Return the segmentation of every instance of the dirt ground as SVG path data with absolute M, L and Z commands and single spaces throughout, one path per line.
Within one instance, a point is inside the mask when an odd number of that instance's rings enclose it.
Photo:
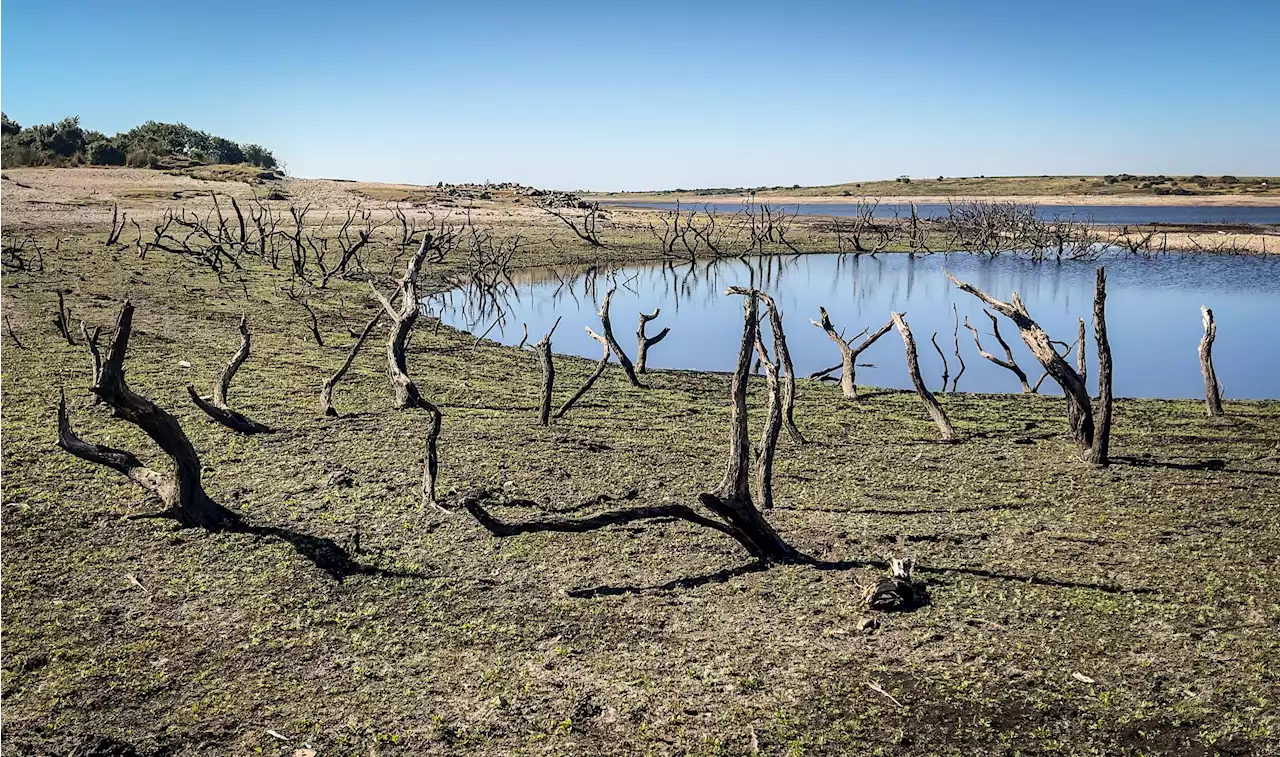
M 1226 419 L 1208 419 L 1197 401 L 1118 400 L 1112 466 L 1094 469 L 1075 460 L 1060 397 L 957 394 L 939 396 L 964 440 L 944 446 L 913 394 L 868 390 L 856 404 L 828 385 L 801 380 L 796 417 L 810 444 L 780 443 L 771 523 L 816 565 L 768 567 L 754 563 L 726 536 L 682 522 L 650 522 L 579 534 L 531 534 L 498 540 L 465 516 L 422 507 L 419 496 L 424 422 L 419 413 L 392 410 L 380 342 L 363 351 L 338 392 L 339 419 L 319 414 L 317 393 L 374 307 L 362 276 L 308 291 L 326 346 L 313 343 L 301 308 L 285 296 L 289 273 L 249 259 L 221 278 L 181 257 L 104 246 L 103 200 L 131 198 L 131 212 L 157 214 L 190 184 L 181 177 L 125 172 L 86 196 L 51 172 L 5 172 L 3 210 L 6 235 L 34 234 L 44 247 L 44 268 L 3 273 L 3 754 L 9 755 L 587 755 L 1277 755 L 1280 563 L 1280 402 L 1228 402 Z M 533 353 L 476 340 L 425 318 L 412 341 L 408 370 L 444 412 L 440 483 L 446 503 L 480 486 L 535 504 L 495 509 L 506 520 L 692 501 L 722 476 L 728 417 L 726 376 L 658 370 L 645 390 L 629 387 L 616 365 L 566 418 L 545 429 L 535 424 L 540 371 Z M 76 432 L 161 465 L 164 456 L 133 427 L 88 404 L 91 360 L 83 344 L 67 345 L 51 325 L 61 288 L 74 319 L 109 331 L 124 296 L 138 308 L 126 366 L 129 386 L 176 414 L 200 454 L 210 495 L 277 536 L 208 533 L 123 516 L 154 508 L 142 491 L 113 471 L 77 460 L 55 446 L 57 390 L 65 386 Z M 185 395 L 188 382 L 205 392 L 235 347 L 241 312 L 254 332 L 253 354 L 232 385 L 231 405 L 280 431 L 246 438 L 209 423 Z M 887 556 L 916 557 L 931 601 L 911 614 L 870 614 L 861 604 L 862 587 L 883 574 Z M 565 234 L 521 252 L 517 264 L 589 263 L 643 258 L 641 244 L 599 252 Z M 331 182 L 287 184 L 292 195 L 342 207 L 360 187 Z M 588 375 L 592 361 L 557 356 L 557 400 Z M 435 287 L 465 263 L 458 254 L 427 271 Z M 391 245 L 379 238 L 369 268 L 387 271 Z M 752 384 L 752 434 L 759 432 L 761 386 Z

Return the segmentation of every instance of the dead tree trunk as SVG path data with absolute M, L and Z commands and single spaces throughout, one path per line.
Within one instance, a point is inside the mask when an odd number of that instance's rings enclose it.
M 68 345 L 76 346 L 70 330 L 70 312 L 65 303 L 64 293 L 60 290 L 55 291 L 58 302 L 58 309 L 53 322 L 56 328 Z
M 272 433 L 274 429 L 250 419 L 229 407 L 227 401 L 227 396 L 231 382 L 241 366 L 250 355 L 251 342 L 247 324 L 247 317 L 242 316 L 239 326 L 241 337 L 241 345 L 224 370 L 215 386 L 211 400 L 200 397 L 193 385 L 187 385 L 188 392 L 193 402 L 213 420 L 234 431 L 246 434 Z
M 840 348 L 842 359 L 841 365 L 811 374 L 810 378 L 819 378 L 836 370 L 842 370 L 841 384 L 843 397 L 857 399 L 856 382 L 856 360 L 858 356 L 894 327 L 892 319 L 855 346 L 850 346 L 852 339 L 847 341 L 834 329 L 824 308 L 820 308 L 822 322 L 811 321 L 814 325 L 824 329 L 827 334 Z
M 85 323 L 81 320 L 80 327 L 81 334 L 91 355 L 92 363 L 92 385 L 96 385 L 101 374 L 102 358 L 99 346 L 101 327 L 95 327 L 92 333 L 89 332 Z M 89 405 L 91 407 L 101 403 L 101 397 L 95 393 Z
M 1106 276 L 1105 268 L 1101 267 L 1096 270 L 1094 309 L 1094 326 L 1098 363 L 1098 383 L 1099 387 L 1095 431 L 1093 442 L 1085 457 L 1085 461 L 1100 465 L 1107 465 L 1109 461 L 1109 441 L 1113 410 L 1113 375 L 1112 356 L 1109 344 L 1105 318 Z M 1084 351 L 1082 342 L 1080 352 Z
M 652 314 L 640 313 L 637 335 L 637 358 L 635 364 L 635 369 L 638 374 L 645 374 L 647 365 L 647 355 L 649 348 L 657 344 L 668 335 L 670 329 L 664 327 L 660 333 L 653 337 L 647 337 L 645 331 L 648 322 L 657 318 L 660 313 L 660 309 L 655 309 Z
M 986 310 L 982 311 L 992 320 L 993 334 L 1005 352 L 1006 359 L 1002 360 L 984 350 L 980 342 L 978 330 L 969 323 L 967 316 L 964 321 L 964 325 L 973 335 L 976 347 L 980 356 L 993 363 L 1014 373 L 1020 382 L 1023 393 L 1032 393 L 1036 391 L 1029 385 L 1027 375 L 1017 364 L 1014 358 L 1010 347 L 1003 339 L 999 331 L 997 318 Z
M 1068 423 L 1083 460 L 1105 465 L 1107 460 L 1111 414 L 1111 357 L 1105 322 L 1105 268 L 1098 268 L 1094 304 L 1095 334 L 1098 346 L 1100 393 L 1098 419 L 1100 428 L 1095 429 L 1095 416 L 1089 391 L 1079 374 L 1054 348 L 1052 339 L 1031 317 L 1019 295 L 1014 291 L 1010 302 L 1003 302 L 972 286 L 946 274 L 960 289 L 973 295 L 1014 322 L 1027 346 L 1049 374 L 1062 388 L 1067 401 Z M 1083 343 L 1076 348 L 1083 352 Z
M 616 291 L 616 287 L 610 289 L 606 294 L 598 314 L 601 321 L 602 333 L 610 349 L 614 353 L 632 385 L 639 387 L 643 386 L 638 379 L 634 365 L 622 349 L 614 336 L 611 325 L 610 310 L 611 299 Z
M 758 331 L 755 346 L 759 362 L 764 368 L 768 393 L 766 419 L 756 460 L 756 476 L 757 489 L 760 494 L 761 508 L 766 510 L 773 508 L 772 485 L 772 472 L 774 455 L 782 424 L 782 414 L 778 365 L 770 361 Z
M 307 300 L 291 288 L 285 291 L 287 297 L 291 300 L 299 304 L 307 312 L 309 319 L 309 329 L 313 339 L 318 346 L 324 347 L 325 345 L 319 329 L 318 318 L 314 310 Z
M 908 325 L 899 313 L 892 313 L 892 319 L 903 339 L 905 348 L 907 367 L 915 389 L 923 405 L 940 430 L 941 441 L 955 441 L 956 433 L 943 409 L 927 388 L 920 373 L 915 343 Z
M 586 330 L 588 334 L 602 345 L 603 353 L 593 372 L 583 384 L 569 399 L 565 401 L 556 413 L 554 418 L 562 418 L 593 385 L 602 376 L 611 357 L 611 351 L 606 339 L 587 327 Z
M 515 524 L 505 523 L 490 515 L 483 504 L 496 496 L 490 490 L 474 493 L 464 498 L 462 505 L 491 534 L 501 537 L 534 532 L 587 532 L 613 525 L 658 518 L 677 518 L 718 531 L 732 537 L 754 557 L 767 562 L 798 562 L 808 559 L 782 540 L 752 502 L 750 490 L 751 467 L 746 404 L 751 357 L 757 341 L 758 317 L 757 297 L 752 292 L 745 301 L 743 336 L 731 390 L 732 401 L 729 454 L 724 480 L 716 491 L 699 495 L 699 501 L 717 517 L 708 517 L 683 504 L 630 508 L 578 519 L 553 518 Z
M 1077 369 L 1081 382 L 1087 386 L 1087 359 L 1085 351 L 1086 339 L 1086 328 L 1084 319 L 1080 318 L 1078 322 L 1078 337 L 1077 342 L 1079 346 L 1077 353 Z
M 407 342 L 420 313 L 420 301 L 417 279 L 428 256 L 440 249 L 434 236 L 428 233 L 423 239 L 418 251 L 410 261 L 396 291 L 390 298 L 384 295 L 371 284 L 373 292 L 392 321 L 391 331 L 386 344 L 387 372 L 395 394 L 395 406 L 399 409 L 421 409 L 428 413 L 427 443 L 422 489 L 424 504 L 437 505 L 435 486 L 438 469 L 437 443 L 442 423 L 442 413 L 435 405 L 422 397 L 418 388 L 407 372 Z M 399 299 L 398 306 L 392 304 L 397 295 Z
M 951 391 L 954 392 L 958 391 L 958 385 L 959 381 L 966 369 L 966 365 L 964 361 L 960 350 L 958 337 L 959 321 L 958 310 L 954 302 L 953 304 L 953 351 L 959 365 L 959 369 L 952 381 Z
M 785 337 L 781 312 L 776 305 L 776 301 L 767 293 L 757 290 L 757 295 L 766 305 L 770 321 L 770 328 L 774 336 L 774 352 L 781 385 L 781 393 L 782 419 L 785 427 L 794 442 L 804 445 L 807 441 L 795 424 L 794 413 L 796 386 L 794 368 Z M 737 287 L 731 287 L 729 291 L 735 294 L 740 294 Z
M 551 338 L 561 319 L 559 317 L 550 331 L 534 346 L 539 356 L 543 371 L 543 379 L 539 419 L 540 425 L 548 426 L 550 422 L 551 405 L 555 374 L 553 358 L 551 348 Z
M 171 458 L 175 469 L 172 474 L 158 472 L 144 466 L 132 452 L 84 442 L 74 434 L 66 410 L 65 395 L 60 397 L 58 419 L 58 445 L 78 458 L 115 469 L 161 500 L 165 509 L 143 516 L 172 518 L 184 526 L 223 530 L 234 527 L 240 522 L 237 516 L 214 501 L 205 493 L 201 481 L 201 466 L 197 453 L 174 417 L 150 401 L 131 391 L 124 381 L 124 361 L 131 330 L 133 307 L 127 300 L 120 311 L 115 332 L 93 390 L 114 411 L 116 416 L 140 428 Z
M 335 373 L 328 379 L 324 383 L 321 390 L 321 409 L 326 416 L 335 417 L 340 416 L 333 404 L 333 393 L 337 385 L 349 370 L 356 356 L 370 333 L 383 316 L 385 311 L 379 310 L 367 323 L 358 336 L 356 341 L 349 350 L 343 363 Z
M 1209 416 L 1224 416 L 1224 410 L 1222 404 L 1220 387 L 1212 360 L 1212 347 L 1216 337 L 1216 323 L 1213 311 L 1206 306 L 1201 307 L 1204 332 L 1199 347 L 1199 355 L 1202 372 L 1205 381 L 1206 401 L 1206 409 Z

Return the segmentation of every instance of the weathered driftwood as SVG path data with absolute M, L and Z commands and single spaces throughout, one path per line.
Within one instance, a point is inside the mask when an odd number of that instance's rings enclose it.
M 603 375 L 611 356 L 611 350 L 605 338 L 586 327 L 587 333 L 602 345 L 603 353 L 593 372 L 572 396 L 564 402 L 555 414 L 555 418 L 562 418 L 593 385 Z
M 1003 302 L 947 273 L 958 288 L 973 295 L 1014 322 L 1027 346 L 1049 374 L 1062 388 L 1067 399 L 1069 426 L 1083 460 L 1103 465 L 1107 464 L 1112 408 L 1112 362 L 1105 321 L 1106 276 L 1104 268 L 1098 268 L 1096 277 L 1094 305 L 1094 325 L 1099 365 L 1099 403 L 1095 414 L 1088 388 L 1077 371 L 1056 350 L 1050 337 L 1031 317 L 1018 294 L 1013 292 L 1010 302 Z M 1083 352 L 1083 343 L 1076 348 Z
M 197 526 L 219 531 L 238 524 L 238 517 L 214 501 L 205 493 L 201 481 L 201 466 L 197 453 L 174 416 L 131 390 L 125 382 L 124 362 L 131 331 L 133 307 L 127 300 L 121 308 L 113 338 L 92 391 L 115 411 L 115 416 L 136 426 L 144 432 L 171 458 L 175 470 L 171 473 L 162 473 L 145 467 L 132 452 L 89 443 L 77 437 L 71 427 L 66 408 L 65 393 L 60 396 L 58 416 L 58 445 L 78 458 L 115 469 L 161 500 L 164 510 L 135 517 L 157 517 L 172 518 L 184 526 Z
M 660 309 L 655 309 L 652 314 L 640 313 L 637 334 L 637 356 L 635 364 L 635 369 L 638 374 L 646 374 L 648 350 L 667 336 L 670 331 L 670 327 L 665 327 L 656 335 L 652 337 L 646 337 L 646 326 L 648 322 L 657 318 L 660 313 Z
M 80 327 L 81 334 L 91 355 L 92 375 L 92 385 L 96 385 L 100 377 L 102 362 L 102 357 L 99 347 L 99 341 L 102 327 L 97 327 L 90 333 L 85 323 L 81 320 Z M 94 393 L 88 406 L 94 406 L 101 403 L 101 397 Z
M 611 350 L 626 374 L 628 379 L 633 386 L 641 387 L 642 385 L 637 376 L 634 366 L 614 336 L 611 324 L 610 309 L 611 298 L 616 291 L 616 287 L 608 290 L 602 302 L 598 315 L 601 322 L 601 332 Z
M 1224 416 L 1224 411 L 1221 398 L 1220 387 L 1212 360 L 1212 347 L 1216 337 L 1216 323 L 1213 311 L 1206 306 L 1201 307 L 1204 333 L 1198 349 L 1202 373 L 1205 381 L 1206 399 L 1206 411 L 1209 416 Z
M 836 343 L 841 352 L 842 364 L 811 374 L 810 378 L 820 378 L 836 370 L 842 370 L 841 385 L 843 396 L 856 400 L 857 396 L 855 379 L 856 361 L 858 356 L 894 327 L 892 319 L 854 347 L 850 343 L 866 333 L 866 329 L 848 341 L 834 328 L 825 309 L 820 307 L 821 321 L 810 321 L 816 326 L 823 329 L 831 340 Z
M 915 565 L 914 559 L 895 559 L 890 560 L 888 576 L 883 577 L 866 587 L 863 594 L 863 600 L 869 609 L 887 612 L 898 611 L 908 611 L 922 604 L 926 596 L 923 588 L 917 585 L 913 577 Z
M 356 341 L 349 350 L 343 363 L 336 372 L 325 381 L 321 389 L 320 398 L 322 411 L 326 416 L 337 417 L 339 413 L 333 404 L 333 394 L 336 386 L 346 374 L 364 343 L 371 332 L 386 312 L 380 308 L 356 337 Z
M 494 492 L 486 490 L 470 494 L 463 499 L 462 506 L 487 530 L 495 536 L 504 537 L 525 533 L 547 531 L 581 533 L 619 524 L 654 519 L 679 519 L 715 530 L 732 537 L 754 557 L 768 562 L 793 562 L 807 559 L 782 540 L 752 502 L 750 489 L 751 467 L 746 400 L 751 359 L 758 337 L 758 299 L 753 292 L 747 296 L 744 305 L 744 322 L 743 335 L 731 390 L 732 402 L 729 453 L 723 482 L 715 491 L 701 494 L 698 499 L 716 518 L 705 515 L 686 505 L 668 505 L 612 511 L 585 518 L 552 518 L 513 524 L 498 520 L 485 509 L 485 503 L 497 498 Z
M 553 358 L 551 347 L 551 339 L 561 319 L 557 318 L 551 329 L 534 347 L 539 356 L 543 372 L 539 418 L 540 425 L 548 426 L 550 422 L 551 405 L 555 374 Z
M 904 342 L 908 370 L 917 394 L 928 413 L 938 427 L 942 441 L 953 441 L 956 437 L 956 433 L 944 410 L 927 388 L 920 373 L 915 342 L 908 325 L 901 314 L 893 313 L 891 317 Z
M 371 283 L 372 291 L 393 323 L 386 345 L 387 373 L 395 395 L 395 406 L 399 409 L 419 409 L 428 413 L 428 421 L 422 491 L 424 503 L 437 506 L 436 491 L 436 479 L 438 471 L 438 456 L 437 447 L 442 421 L 442 414 L 438 407 L 424 398 L 408 373 L 406 351 L 411 332 L 420 314 L 420 301 L 418 280 L 422 267 L 430 255 L 441 252 L 440 242 L 435 235 L 428 233 L 424 237 L 418 250 L 408 263 L 403 277 L 399 280 L 396 291 L 389 297 L 382 293 Z M 392 303 L 398 295 L 398 305 Z
M 967 316 L 964 321 L 965 328 L 972 332 L 977 350 L 980 356 L 993 363 L 1014 373 L 1019 380 L 1023 393 L 1032 393 L 1036 390 L 1029 385 L 1027 375 L 1017 364 L 1010 347 L 1005 341 L 1000 334 L 997 317 L 984 309 L 984 313 L 992 320 L 993 335 L 1004 350 L 1007 359 L 1002 360 L 987 351 L 982 347 L 977 329 L 969 323 Z M 1035 389 L 1038 389 L 1038 382 Z
M 224 369 L 214 387 L 212 398 L 207 400 L 201 397 L 192 385 L 187 386 L 188 393 L 195 404 L 212 419 L 222 425 L 236 432 L 247 434 L 272 433 L 274 429 L 252 420 L 229 407 L 227 400 L 230 385 L 235 375 L 250 354 L 251 348 L 251 339 L 247 324 L 247 316 L 242 316 L 239 326 L 242 344 Z

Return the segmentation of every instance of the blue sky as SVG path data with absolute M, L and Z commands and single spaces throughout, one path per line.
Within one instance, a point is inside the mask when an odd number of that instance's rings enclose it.
M 238 2 L 201 3 L 11 0 L 4 4 L 0 69 L 4 112 L 25 125 L 78 113 L 85 125 L 113 134 L 148 119 L 182 122 L 229 138 L 266 144 L 295 175 L 412 182 L 510 180 L 541 186 L 606 190 L 835 183 L 897 176 L 1134 173 L 1280 175 L 1280 2 L 1086 1 L 715 3 L 589 1 L 313 3 Z

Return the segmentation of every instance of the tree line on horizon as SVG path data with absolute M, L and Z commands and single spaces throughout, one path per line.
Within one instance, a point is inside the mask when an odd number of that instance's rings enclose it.
M 265 169 L 276 169 L 279 164 L 271 151 L 255 143 L 238 143 L 182 124 L 151 121 L 110 137 L 99 131 L 83 128 L 77 115 L 56 122 L 25 127 L 0 112 L 0 151 L 3 167 L 100 165 L 154 168 L 162 167 L 166 159 L 175 156 L 206 164 L 246 164 Z

